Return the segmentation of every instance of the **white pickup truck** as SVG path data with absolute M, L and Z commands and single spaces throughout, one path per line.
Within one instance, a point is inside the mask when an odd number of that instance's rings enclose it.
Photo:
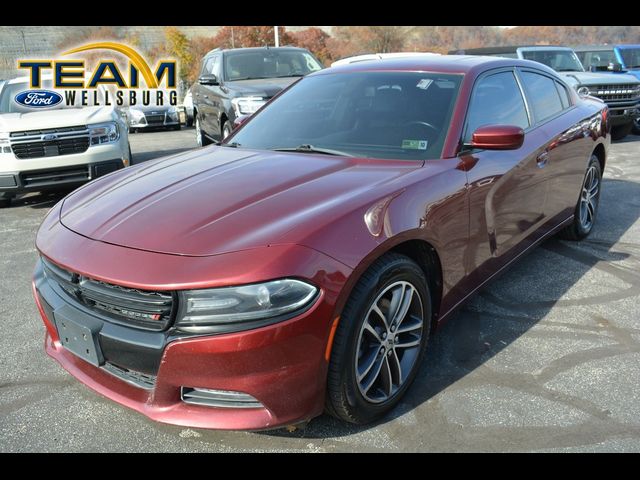
M 16 96 L 29 89 L 28 77 L 7 80 L 0 88 L 0 208 L 9 206 L 12 198 L 23 192 L 68 189 L 76 187 L 91 180 L 129 165 L 131 158 L 126 120 L 120 112 L 113 107 L 93 106 L 74 108 L 63 106 L 64 102 L 49 108 L 36 109 L 23 106 L 16 101 Z M 50 88 L 51 80 L 44 77 L 43 88 Z

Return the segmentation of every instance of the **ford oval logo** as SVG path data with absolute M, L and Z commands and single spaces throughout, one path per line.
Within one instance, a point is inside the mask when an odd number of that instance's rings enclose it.
M 14 99 L 16 103 L 29 108 L 46 108 L 54 106 L 62 102 L 62 96 L 55 92 L 47 90 L 27 90 L 17 94 Z

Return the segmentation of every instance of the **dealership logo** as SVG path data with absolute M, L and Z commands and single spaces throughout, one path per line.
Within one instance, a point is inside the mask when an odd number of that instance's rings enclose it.
M 145 105 L 153 104 L 162 105 L 166 103 L 175 106 L 177 102 L 176 82 L 177 68 L 175 60 L 158 60 L 153 69 L 140 53 L 126 45 L 114 42 L 98 42 L 84 45 L 63 52 L 63 56 L 98 50 L 105 50 L 119 53 L 129 61 L 125 70 L 115 59 L 101 59 L 90 69 L 86 68 L 85 59 L 18 60 L 18 68 L 28 71 L 31 90 L 23 92 L 16 97 L 16 102 L 26 107 L 41 108 L 50 107 L 62 102 L 61 94 L 42 89 L 44 75 L 50 76 L 52 89 L 64 90 L 64 100 L 68 106 L 109 105 L 119 106 L 140 104 Z M 43 92 L 54 96 L 37 100 Z M 46 103 L 47 98 L 51 103 Z
M 15 102 L 21 105 L 32 108 L 48 108 L 56 105 L 62 102 L 63 98 L 61 95 L 55 92 L 47 90 L 29 90 L 18 93 L 15 97 Z

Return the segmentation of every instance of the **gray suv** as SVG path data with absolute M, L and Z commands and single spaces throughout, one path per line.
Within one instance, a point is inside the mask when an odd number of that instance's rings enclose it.
M 212 50 L 203 58 L 198 82 L 192 87 L 192 96 L 197 144 L 204 145 L 223 139 L 231 133 L 235 119 L 244 115 L 251 115 L 275 95 L 301 77 L 323 68 L 320 62 L 306 49 L 291 47 L 260 47 L 260 48 L 218 49 Z
M 613 140 L 620 140 L 630 133 L 640 110 L 640 82 L 635 76 L 627 74 L 617 74 L 602 72 L 586 72 L 576 54 L 571 48 L 555 46 L 506 46 L 459 50 L 448 52 L 453 54 L 500 56 L 504 57 L 526 59 L 540 62 L 554 69 L 563 77 L 566 82 L 574 88 L 582 95 L 590 95 L 601 99 L 608 105 L 612 127 L 611 134 Z

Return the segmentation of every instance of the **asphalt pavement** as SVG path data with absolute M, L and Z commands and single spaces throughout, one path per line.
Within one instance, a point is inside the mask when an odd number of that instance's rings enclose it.
M 43 352 L 44 329 L 30 292 L 30 280 L 36 257 L 33 238 L 43 216 L 62 195 L 28 194 L 0 213 L 0 451 L 151 451 L 203 452 L 262 451 L 334 452 L 355 451 L 640 451 L 640 137 L 631 137 L 612 145 L 606 170 L 597 222 L 589 239 L 579 243 L 550 239 L 474 297 L 450 322 L 434 335 L 417 381 L 397 410 L 376 425 L 354 427 L 325 416 L 312 420 L 307 427 L 291 433 L 283 431 L 257 433 L 210 431 L 161 425 L 102 397 L 80 384 Z M 130 136 L 134 163 L 196 147 L 193 128 L 175 132 L 140 133 Z

